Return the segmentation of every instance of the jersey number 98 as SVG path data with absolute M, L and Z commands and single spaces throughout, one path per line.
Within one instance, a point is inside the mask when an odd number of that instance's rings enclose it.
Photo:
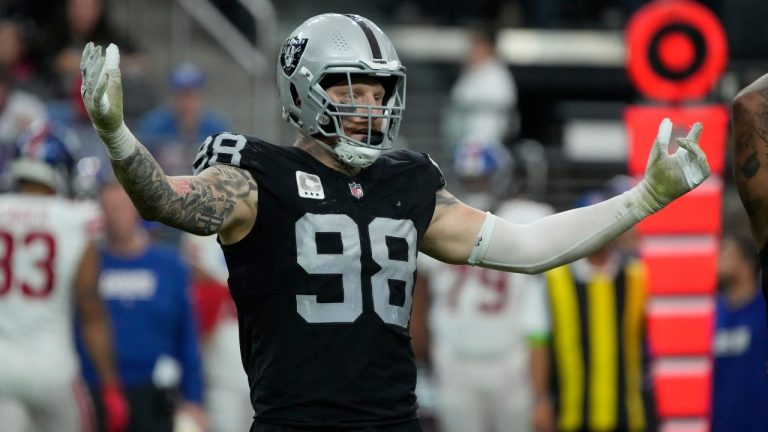
M 349 216 L 341 214 L 305 214 L 296 224 L 297 262 L 308 274 L 338 274 L 342 276 L 344 302 L 330 303 L 319 303 L 316 295 L 297 295 L 297 312 L 309 323 L 354 322 L 363 312 L 362 281 L 362 252 L 359 227 Z M 370 277 L 374 311 L 384 322 L 407 328 L 412 305 L 412 292 L 416 267 L 416 247 L 417 233 L 412 221 L 383 218 L 376 218 L 366 227 L 370 241 L 372 258 L 382 268 Z M 327 254 L 317 253 L 316 233 L 339 233 L 343 247 L 341 253 Z M 407 245 L 407 260 L 393 259 L 390 254 L 387 238 L 402 239 Z M 393 305 L 390 301 L 390 281 L 404 282 L 405 298 L 403 306 Z

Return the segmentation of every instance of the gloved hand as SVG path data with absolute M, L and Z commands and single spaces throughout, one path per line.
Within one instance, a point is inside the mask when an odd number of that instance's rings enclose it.
M 644 178 L 637 187 L 640 197 L 639 204 L 644 211 L 650 214 L 660 209 L 700 184 L 710 175 L 710 169 L 706 157 L 699 146 L 698 142 L 702 129 L 702 125 L 699 121 L 693 125 L 686 137 L 677 139 L 678 150 L 672 155 L 668 154 L 668 146 L 672 131 L 672 122 L 666 117 L 660 125 L 658 134 L 651 151 L 647 165 Z
M 119 69 L 119 48 L 111 43 L 106 50 L 106 58 L 102 54 L 102 47 L 89 42 L 85 47 L 82 55 L 80 65 L 82 76 L 81 92 L 85 105 L 93 124 L 97 130 L 108 132 L 117 130 L 123 122 L 123 106 L 121 80 L 121 73 Z
M 119 67 L 120 56 L 118 47 L 111 43 L 106 50 L 106 56 L 102 55 L 102 48 L 90 42 L 85 46 L 80 63 L 82 78 L 81 94 L 87 111 L 95 129 L 106 145 L 111 158 L 116 160 L 124 158 L 132 153 L 135 147 L 135 139 L 125 125 L 123 115 L 123 100 L 121 80 L 121 73 Z
M 111 384 L 101 387 L 101 398 L 105 413 L 106 432 L 124 432 L 128 426 L 130 418 L 130 413 L 128 404 L 119 385 L 115 384 Z

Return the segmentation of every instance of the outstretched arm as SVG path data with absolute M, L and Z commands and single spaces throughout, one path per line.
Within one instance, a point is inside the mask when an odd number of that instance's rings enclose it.
M 191 233 L 202 235 L 218 233 L 224 243 L 231 243 L 241 239 L 250 230 L 256 218 L 257 184 L 248 172 L 232 166 L 214 166 L 197 176 L 167 177 L 148 150 L 134 137 L 123 121 L 123 104 L 118 47 L 111 43 L 103 56 L 101 47 L 90 43 L 85 46 L 81 61 L 81 70 L 83 77 L 82 96 L 94 127 L 107 148 L 113 169 L 119 181 L 129 195 L 142 216 Z
M 763 76 L 742 90 L 734 100 L 732 108 L 732 132 L 733 140 L 732 144 L 735 182 L 743 204 L 749 217 L 752 232 L 756 242 L 761 246 L 768 240 L 768 74 Z
M 673 156 L 667 152 L 673 124 L 666 118 L 661 124 L 658 136 L 651 152 L 644 179 L 631 190 L 601 203 L 548 216 L 527 225 L 514 224 L 488 213 L 484 214 L 459 202 L 445 191 L 439 191 L 435 212 L 422 244 L 422 251 L 440 260 L 453 263 L 466 263 L 508 271 L 527 273 L 538 273 L 570 262 L 588 255 L 619 235 L 647 216 L 659 210 L 675 199 L 697 186 L 707 178 L 710 171 L 704 154 L 697 145 L 702 128 L 700 122 L 694 125 L 686 138 L 677 139 L 678 148 Z

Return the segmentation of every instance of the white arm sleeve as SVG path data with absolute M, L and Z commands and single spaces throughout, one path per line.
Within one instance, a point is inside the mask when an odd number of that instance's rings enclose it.
M 644 204 L 644 187 L 635 187 L 627 192 L 600 203 L 586 207 L 575 209 L 545 217 L 527 225 L 520 225 L 512 223 L 488 213 L 477 240 L 468 260 L 469 264 L 509 271 L 533 274 L 539 273 L 579 259 L 593 252 L 631 227 L 642 219 L 661 207 L 651 208 Z

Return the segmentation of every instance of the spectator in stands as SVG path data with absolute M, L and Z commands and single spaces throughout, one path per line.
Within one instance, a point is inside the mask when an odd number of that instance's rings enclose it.
M 0 16 L 5 17 L 9 17 L 32 23 L 39 28 L 48 28 L 54 20 L 58 11 L 58 6 L 64 3 L 60 0 L 37 0 L 33 1 L 25 0 L 4 0 L 0 2 Z
M 48 93 L 47 85 L 43 81 L 39 68 L 38 47 L 35 42 L 39 36 L 39 32 L 31 21 L 13 17 L 0 18 L 0 67 L 6 68 L 16 87 L 34 94 L 43 98 L 47 97 Z
M 14 82 L 8 69 L 0 65 L 0 173 L 4 166 L 14 157 L 14 144 L 21 133 L 33 120 L 47 120 L 48 116 L 44 104 L 37 96 L 14 87 Z
M 125 50 L 120 63 L 126 65 L 122 70 L 123 85 L 126 97 L 125 104 L 126 115 L 129 122 L 134 120 L 155 104 L 156 98 L 146 80 L 146 72 L 149 67 L 149 59 L 109 22 L 105 0 L 66 0 L 63 5 L 65 9 L 60 13 L 58 22 L 53 24 L 46 43 L 46 54 L 47 72 L 55 83 L 53 98 L 67 98 L 74 92 L 79 93 L 80 84 L 79 73 L 81 47 L 88 41 L 99 41 L 103 43 L 120 41 Z
M 200 354 L 195 329 L 194 312 L 189 298 L 187 269 L 177 251 L 151 242 L 150 238 L 140 221 L 138 213 L 120 185 L 106 180 L 99 193 L 106 224 L 106 245 L 100 252 L 102 270 L 99 279 L 99 289 L 109 309 L 114 329 L 115 347 L 119 373 L 130 408 L 129 432 L 171 431 L 176 419 L 191 419 L 200 430 L 204 430 L 203 389 Z M 83 359 L 83 371 L 87 381 L 92 384 L 93 375 L 90 363 Z
M 718 265 L 719 291 L 717 298 L 716 330 L 715 334 L 712 415 L 712 432 L 740 431 L 744 432 L 768 431 L 768 418 L 763 414 L 768 406 L 768 380 L 765 375 L 765 365 L 768 360 L 768 326 L 765 313 L 765 300 L 760 294 L 760 263 L 751 238 L 742 235 L 726 234 L 722 240 Z
M 649 378 L 645 374 L 648 357 L 644 324 L 646 288 L 646 272 L 641 262 L 613 241 L 587 257 L 567 265 L 546 272 L 551 316 L 551 398 L 548 402 L 555 410 L 557 430 L 564 432 L 575 431 L 610 431 L 639 432 L 655 430 L 656 412 L 652 389 L 648 386 Z M 601 190 L 584 194 L 578 201 L 579 208 L 609 199 L 609 194 Z
M 451 90 L 449 110 L 444 120 L 447 142 L 454 143 L 467 136 L 483 137 L 498 140 L 507 143 L 516 138 L 519 132 L 519 115 L 517 109 L 517 87 L 508 66 L 499 59 L 496 52 L 496 32 L 491 29 L 475 29 L 471 33 L 465 65 Z
M 206 74 L 200 66 L 192 62 L 186 61 L 180 63 L 173 68 L 168 78 L 168 86 L 172 100 L 168 103 L 157 107 L 140 119 L 137 131 L 139 136 L 147 146 L 167 173 L 174 175 L 184 175 L 191 174 L 191 163 L 195 158 L 199 145 L 207 136 L 229 130 L 230 126 L 219 113 L 208 106 L 206 100 Z

